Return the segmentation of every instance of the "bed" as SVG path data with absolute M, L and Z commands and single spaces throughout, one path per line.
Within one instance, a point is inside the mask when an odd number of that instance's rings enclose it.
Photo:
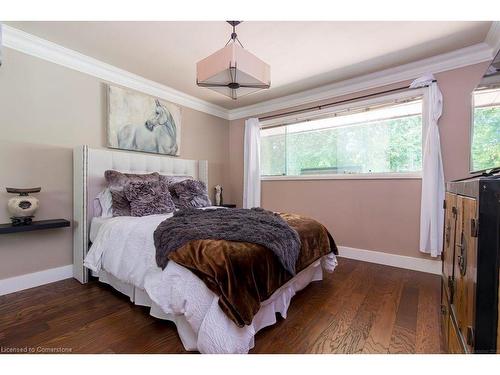
M 333 272 L 337 263 L 334 253 L 324 255 L 307 266 L 282 285 L 262 303 L 249 324 L 238 326 L 223 312 L 218 303 L 219 297 L 191 270 L 173 261 L 169 262 L 163 270 L 157 266 L 155 259 L 155 247 L 152 234 L 159 224 L 173 214 L 154 215 L 139 217 L 126 216 L 109 218 L 94 217 L 93 198 L 105 187 L 104 172 L 110 169 L 128 173 L 142 173 L 157 172 L 163 175 L 190 176 L 203 182 L 208 183 L 208 162 L 201 160 L 190 160 L 127 152 L 93 149 L 86 146 L 81 146 L 74 149 L 74 277 L 85 284 L 91 275 L 129 297 L 134 304 L 150 307 L 150 314 L 156 318 L 169 320 L 175 323 L 184 348 L 188 351 L 198 351 L 202 353 L 247 353 L 254 345 L 254 336 L 261 329 L 275 323 L 277 313 L 285 318 L 291 300 L 295 293 L 307 286 L 310 282 L 323 279 L 323 271 Z

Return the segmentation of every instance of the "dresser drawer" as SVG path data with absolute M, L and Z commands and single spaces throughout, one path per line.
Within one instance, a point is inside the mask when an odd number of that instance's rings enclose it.
M 457 229 L 455 239 L 455 263 L 454 261 L 455 284 L 453 302 L 456 314 L 456 321 L 458 328 L 465 339 L 468 351 L 472 353 L 474 346 L 474 332 L 475 300 L 477 249 L 476 239 L 474 231 L 474 227 L 477 222 L 477 201 L 471 198 L 459 196 L 457 198 Z
M 457 220 L 457 195 L 452 193 L 446 192 L 445 199 L 445 211 L 444 234 L 444 239 L 442 259 L 443 263 L 442 269 L 445 282 L 444 286 L 447 290 L 450 301 L 453 301 L 453 291 L 454 269 L 455 243 Z

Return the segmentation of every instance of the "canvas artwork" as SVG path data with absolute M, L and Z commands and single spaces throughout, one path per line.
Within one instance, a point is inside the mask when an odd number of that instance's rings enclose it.
M 176 156 L 180 156 L 181 111 L 180 106 L 137 92 L 113 86 L 108 86 L 108 122 L 107 126 L 108 146 L 112 148 L 163 154 Z

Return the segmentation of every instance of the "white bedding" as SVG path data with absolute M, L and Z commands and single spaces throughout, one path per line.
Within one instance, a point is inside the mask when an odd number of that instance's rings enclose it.
M 94 217 L 91 222 L 90 229 L 89 238 L 92 243 L 94 242 L 96 238 L 100 228 L 105 222 L 113 218 L 109 217 Z
M 218 297 L 206 287 L 202 281 L 189 270 L 171 261 L 163 271 L 156 265 L 153 233 L 159 223 L 172 215 L 170 214 L 139 217 L 117 217 L 99 221 L 99 226 L 92 245 L 85 259 L 84 265 L 98 274 L 102 270 L 124 283 L 145 291 L 151 300 L 168 315 L 175 316 L 183 315 L 195 336 L 196 347 L 186 347 L 187 350 L 198 350 L 202 353 L 247 353 L 253 346 L 254 336 L 258 330 L 275 322 L 275 313 L 279 312 L 284 318 L 291 299 L 296 292 L 315 280 L 322 280 L 322 268 L 330 272 L 334 269 L 337 263 L 335 256 L 330 254 L 319 260 L 297 275 L 273 294 L 268 300 L 263 302 L 251 325 L 239 328 L 224 314 L 218 305 Z

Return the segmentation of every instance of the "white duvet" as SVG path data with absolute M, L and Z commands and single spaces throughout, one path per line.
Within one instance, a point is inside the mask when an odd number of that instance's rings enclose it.
M 173 214 L 138 217 L 117 217 L 108 219 L 101 223 L 91 247 L 84 261 L 84 265 L 95 272 L 103 270 L 124 282 L 145 290 L 150 298 L 167 314 L 184 316 L 197 338 L 196 347 L 186 347 L 187 350 L 198 350 L 202 353 L 247 353 L 253 346 L 255 333 L 262 328 L 276 322 L 275 312 L 279 312 L 284 318 L 291 299 L 296 292 L 306 286 L 312 281 L 322 279 L 322 268 L 331 272 L 337 264 L 335 256 L 331 253 L 298 274 L 273 294 L 269 300 L 263 302 L 251 325 L 239 328 L 224 314 L 218 305 L 218 297 L 206 287 L 202 281 L 189 270 L 171 261 L 163 271 L 156 265 L 153 232 L 161 222 Z

